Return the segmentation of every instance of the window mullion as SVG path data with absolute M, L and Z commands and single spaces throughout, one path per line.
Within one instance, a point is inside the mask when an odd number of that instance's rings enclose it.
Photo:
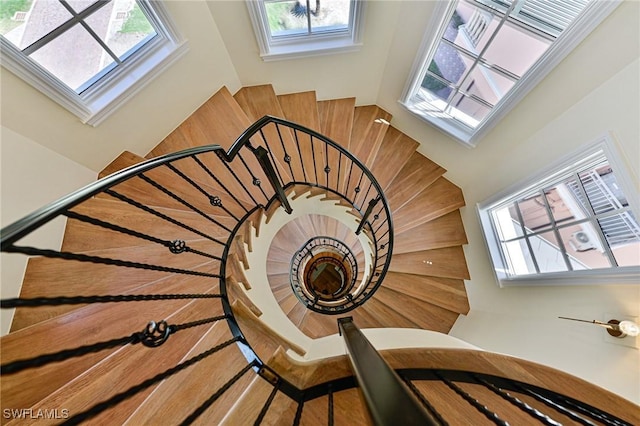
M 111 57 L 119 66 L 123 62 L 119 58 L 107 45 L 95 32 L 85 21 L 81 21 L 80 23 L 91 35 L 100 45 Z
M 449 96 L 445 110 L 450 108 L 454 97 L 459 92 L 459 88 L 463 85 L 464 81 L 469 77 L 475 68 L 478 64 L 480 60 L 488 49 L 502 27 L 507 21 L 509 15 L 513 10 L 517 4 L 517 2 L 513 2 L 503 16 L 493 32 L 485 45 L 482 49 L 478 54 L 472 65 L 468 68 L 463 76 L 459 81 L 456 88 Z
M 111 0 L 103 1 L 99 1 L 88 7 L 80 13 L 77 13 L 63 0 L 58 1 L 70 12 L 72 16 L 62 24 L 28 46 L 22 50 L 23 54 L 28 56 L 56 38 L 62 35 L 62 34 L 94 12 L 108 4 Z
M 566 266 L 569 272 L 574 270 L 568 256 L 564 243 L 560 234 L 558 228 L 556 221 L 548 201 L 544 190 L 541 190 L 542 198 L 547 214 L 551 222 L 553 232 L 557 241 L 558 246 L 560 249 Z
M 308 29 L 308 34 L 310 35 L 312 34 L 311 21 L 311 17 L 310 0 L 306 0 L 306 14 Z
M 82 18 L 81 15 L 76 13 L 66 0 L 59 0 L 62 5 L 66 8 L 83 27 L 95 40 L 112 58 L 119 66 L 122 62 L 118 57 L 106 44 L 85 21 L 86 18 L 99 9 L 99 7 L 91 7 L 87 9 L 92 9 L 88 11 L 85 9 L 82 14 Z M 94 3 L 95 4 L 91 6 L 95 6 L 99 3 L 103 3 L 100 7 L 102 7 L 111 1 L 111 0 L 107 1 Z
M 536 273 L 540 273 L 540 269 L 537 260 L 535 256 L 528 236 L 527 237 L 526 229 L 524 225 L 524 220 L 518 203 L 514 203 L 514 207 L 515 206 L 521 228 L 528 250 L 536 271 Z
M 592 219 L 592 224 L 601 242 L 601 244 L 611 264 L 617 266 L 617 262 L 609 246 L 609 244 L 604 233 L 601 228 L 597 222 L 597 219 L 602 217 L 602 215 L 596 215 L 595 211 L 592 206 L 585 189 L 581 180 L 578 172 L 574 173 L 574 178 L 578 184 L 577 187 L 579 190 L 585 201 L 585 203 L 589 211 L 589 215 Z M 614 210 L 610 212 L 613 215 L 620 211 Z

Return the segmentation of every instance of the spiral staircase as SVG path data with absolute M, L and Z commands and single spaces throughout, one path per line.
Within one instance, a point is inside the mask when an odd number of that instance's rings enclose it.
M 469 276 L 462 247 L 467 242 L 459 210 L 465 204 L 461 190 L 443 176 L 446 170 L 415 151 L 419 144 L 390 125 L 391 115 L 376 106 L 355 106 L 355 98 L 317 101 L 314 91 L 277 96 L 270 85 L 243 88 L 233 96 L 224 86 L 144 158 L 125 151 L 100 173 L 100 180 L 2 230 L 2 251 L 30 256 L 19 299 L 2 300 L 3 308 L 16 307 L 11 332 L 2 338 L 2 424 L 274 424 L 367 424 L 373 421 L 345 355 L 305 362 L 309 341 L 338 333 L 337 317 L 350 316 L 359 328 L 414 328 L 447 334 L 459 315 L 469 311 L 464 282 Z M 468 349 L 395 349 L 381 353 L 434 424 L 559 424 L 640 424 L 637 406 L 565 373 L 511 357 Z M 66 217 L 63 247 L 31 247 L 29 235 Z M 335 265 L 344 285 L 308 282 L 329 264 Z

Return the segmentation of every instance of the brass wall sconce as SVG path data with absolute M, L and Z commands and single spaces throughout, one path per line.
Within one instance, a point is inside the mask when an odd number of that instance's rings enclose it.
M 592 321 L 565 317 L 557 317 L 563 319 L 591 323 L 606 328 L 609 335 L 619 338 L 623 338 L 627 336 L 634 337 L 638 336 L 640 333 L 640 326 L 632 321 L 625 320 L 621 321 L 614 319 L 609 320 L 607 323 L 595 320 L 590 320 Z

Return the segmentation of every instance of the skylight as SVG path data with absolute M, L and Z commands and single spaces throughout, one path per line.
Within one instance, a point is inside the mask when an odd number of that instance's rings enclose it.
M 438 30 L 426 33 L 421 53 L 402 101 L 408 109 L 428 122 L 435 125 L 467 145 L 474 146 L 484 133 L 493 126 L 585 36 L 620 3 L 579 0 L 459 0 L 438 3 L 435 15 L 439 23 L 430 27 Z

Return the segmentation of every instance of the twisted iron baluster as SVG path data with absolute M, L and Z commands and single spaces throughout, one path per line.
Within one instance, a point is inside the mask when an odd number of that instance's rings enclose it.
M 163 344 L 168 338 L 172 334 L 184 329 L 210 323 L 229 318 L 229 315 L 223 315 L 178 325 L 168 325 L 165 320 L 157 322 L 151 320 L 141 332 L 136 332 L 131 335 L 79 347 L 42 355 L 31 358 L 13 361 L 0 366 L 0 374 L 4 375 L 17 373 L 26 369 L 38 367 L 54 362 L 64 361 L 68 359 L 85 355 L 91 353 L 128 344 L 134 344 L 141 343 L 148 347 L 157 347 Z

